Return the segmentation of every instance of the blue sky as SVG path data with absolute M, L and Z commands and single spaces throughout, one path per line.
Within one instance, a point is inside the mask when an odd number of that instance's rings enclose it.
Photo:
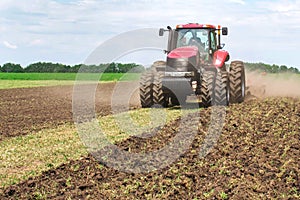
M 243 0 L 191 0 L 187 1 L 177 0 L 166 0 L 162 1 L 154 0 L 71 0 L 28 0 L 24 1 L 10 0 L 1 0 L 0 5 L 0 65 L 9 62 L 19 63 L 24 67 L 33 62 L 42 61 L 58 62 L 66 64 L 74 64 L 83 63 L 90 54 L 102 43 L 122 33 L 138 29 L 166 27 L 168 25 L 174 27 L 178 24 L 193 22 L 219 24 L 229 27 L 229 35 L 225 37 L 222 42 L 226 43 L 225 49 L 230 52 L 232 60 L 238 59 L 250 62 L 263 62 L 273 64 L 285 65 L 300 68 L 300 63 L 297 58 L 300 44 L 300 0 L 253 0 L 249 1 Z M 136 58 L 137 56 L 131 56 L 131 59 Z

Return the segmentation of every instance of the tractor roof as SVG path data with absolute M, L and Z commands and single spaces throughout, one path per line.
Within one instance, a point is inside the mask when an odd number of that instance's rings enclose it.
M 206 24 L 190 23 L 189 24 L 185 24 L 177 25 L 176 28 L 179 29 L 185 29 L 200 28 L 209 28 L 216 29 L 216 27 L 214 25 Z

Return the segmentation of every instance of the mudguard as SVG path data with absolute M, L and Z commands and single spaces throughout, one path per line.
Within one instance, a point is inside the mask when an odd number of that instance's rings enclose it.
M 229 60 L 229 53 L 227 51 L 223 50 L 218 50 L 216 51 L 215 52 L 213 58 L 213 65 L 220 68 L 225 64 L 225 62 Z

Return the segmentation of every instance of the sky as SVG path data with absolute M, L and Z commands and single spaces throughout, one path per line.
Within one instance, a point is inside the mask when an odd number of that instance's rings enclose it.
M 286 65 L 300 69 L 300 64 L 298 60 L 300 41 L 300 0 L 191 0 L 187 1 L 179 0 L 99 0 L 28 0 L 24 1 L 14 0 L 0 0 L 0 66 L 8 62 L 19 63 L 24 67 L 35 62 L 57 62 L 72 65 L 86 62 L 87 58 L 100 46 L 123 34 L 132 31 L 151 28 L 158 31 L 159 28 L 169 26 L 174 27 L 178 24 L 183 24 L 193 22 L 226 26 L 229 30 L 229 35 L 222 38 L 222 43 L 226 44 L 224 49 L 230 52 L 231 60 L 242 60 L 248 62 L 262 62 L 270 64 Z M 164 59 L 163 50 L 153 49 L 154 54 L 142 51 L 134 54 L 118 60 L 143 62 L 146 54 L 155 59 Z M 127 45 L 125 40 L 123 45 Z M 161 49 L 167 48 L 162 46 Z

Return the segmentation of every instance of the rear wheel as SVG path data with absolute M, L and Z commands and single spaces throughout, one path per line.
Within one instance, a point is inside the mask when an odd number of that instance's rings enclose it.
M 164 93 L 163 88 L 162 79 L 164 75 L 164 72 L 154 72 L 153 83 L 153 103 L 156 104 L 160 105 L 164 107 L 167 107 L 168 102 Z
M 244 63 L 241 61 L 232 61 L 230 65 L 230 74 L 229 78 L 230 82 L 230 103 L 240 103 L 244 101 L 245 97 L 245 74 Z
M 201 76 L 201 96 L 202 104 L 204 107 L 208 107 L 212 105 L 212 99 L 214 98 L 213 96 L 214 80 L 215 72 L 211 71 L 204 71 Z
M 227 106 L 229 105 L 229 99 L 230 95 L 229 92 L 230 88 L 229 87 L 228 72 L 226 71 L 220 71 L 216 73 L 215 87 L 214 94 L 214 105 Z
M 142 74 L 140 80 L 140 97 L 141 105 L 143 108 L 147 108 L 152 106 L 154 104 L 153 99 L 153 72 L 152 70 L 148 70 Z

